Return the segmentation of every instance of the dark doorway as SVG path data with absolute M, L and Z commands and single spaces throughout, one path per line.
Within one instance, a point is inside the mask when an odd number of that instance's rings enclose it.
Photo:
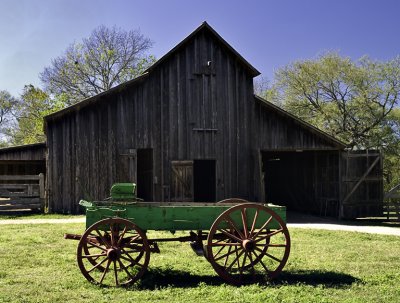
M 194 202 L 215 202 L 216 198 L 216 160 L 194 160 L 193 166 L 194 186 Z
M 137 152 L 137 196 L 142 199 L 146 201 L 153 201 L 153 149 L 138 149 Z
M 313 208 L 315 200 L 315 195 L 313 183 L 314 179 L 314 154 L 311 152 L 263 152 L 263 168 L 265 184 L 265 193 L 266 201 L 276 204 L 287 206 L 288 210 L 307 211 Z

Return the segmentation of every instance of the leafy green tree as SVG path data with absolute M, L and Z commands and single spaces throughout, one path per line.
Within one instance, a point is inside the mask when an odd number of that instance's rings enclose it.
M 14 145 L 28 144 L 40 142 L 44 142 L 46 138 L 44 134 L 43 125 L 43 117 L 65 107 L 66 103 L 66 96 L 61 95 L 55 98 L 51 99 L 48 94 L 32 85 L 25 85 L 16 113 L 16 125 L 9 129 L 8 133 L 11 138 L 11 143 Z
M 400 56 L 388 62 L 378 62 L 365 57 L 355 62 L 348 58 L 342 57 L 335 53 L 328 53 L 314 60 L 299 61 L 278 70 L 272 88 L 264 92 L 265 97 L 308 122 L 322 129 L 347 143 L 350 148 L 357 149 L 382 149 L 385 153 L 385 173 L 389 187 L 395 180 L 400 180 L 399 173 L 394 172 L 393 163 L 399 163 L 400 114 L 398 109 L 400 94 Z
M 135 78 L 150 66 L 155 60 L 154 56 L 148 56 L 146 53 L 152 45 L 151 40 L 143 36 L 139 30 L 126 31 L 116 27 L 108 28 L 104 26 L 100 26 L 93 31 L 89 37 L 85 39 L 80 43 L 75 43 L 69 46 L 63 55 L 52 60 L 51 66 L 45 68 L 40 75 L 41 80 L 45 86 L 45 90 L 51 94 L 58 95 L 63 94 L 67 96 L 69 105 L 107 90 L 119 84 Z
M 8 91 L 3 90 L 1 91 L 0 92 L 0 147 L 4 147 L 8 145 L 7 140 L 7 129 L 13 121 L 16 108 L 18 104 L 18 100 L 9 93 Z

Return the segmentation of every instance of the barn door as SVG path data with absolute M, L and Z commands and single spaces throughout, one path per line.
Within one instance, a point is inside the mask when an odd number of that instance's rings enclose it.
M 188 201 L 193 201 L 194 194 L 193 193 L 193 161 L 172 161 L 171 182 L 170 197 L 171 201 L 183 202 Z
M 383 191 L 382 157 L 379 151 L 363 150 L 361 151 L 349 151 L 342 153 L 341 173 L 342 177 L 340 217 L 344 218 L 351 218 L 382 215 Z
M 118 160 L 117 175 L 117 182 L 122 182 L 137 183 L 137 150 L 135 149 L 128 149 L 123 153 L 121 153 Z

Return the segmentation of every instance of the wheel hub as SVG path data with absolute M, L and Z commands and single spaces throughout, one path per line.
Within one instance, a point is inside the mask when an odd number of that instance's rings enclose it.
M 250 239 L 245 239 L 244 241 L 243 239 L 242 245 L 246 252 L 247 251 L 253 251 L 255 248 L 255 244 L 254 240 Z
M 115 248 L 111 248 L 107 250 L 107 256 L 111 261 L 115 261 L 115 260 L 119 259 L 119 258 L 121 255 L 121 253 L 119 249 Z

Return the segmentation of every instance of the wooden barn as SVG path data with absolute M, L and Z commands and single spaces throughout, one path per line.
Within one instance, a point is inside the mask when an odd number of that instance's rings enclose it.
M 253 94 L 253 78 L 260 74 L 213 29 L 204 23 L 145 72 L 142 76 L 46 117 L 45 122 L 47 138 L 47 184 L 48 208 L 51 212 L 74 213 L 82 212 L 78 204 L 79 199 L 102 199 L 108 197 L 110 186 L 116 182 L 135 182 L 138 186 L 137 195 L 148 201 L 216 201 L 231 197 L 238 197 L 254 201 L 267 201 L 287 206 L 289 210 L 300 210 L 319 214 L 346 217 L 370 215 L 380 211 L 382 194 L 381 155 L 377 152 L 364 152 L 351 153 L 345 150 L 345 144 Z

